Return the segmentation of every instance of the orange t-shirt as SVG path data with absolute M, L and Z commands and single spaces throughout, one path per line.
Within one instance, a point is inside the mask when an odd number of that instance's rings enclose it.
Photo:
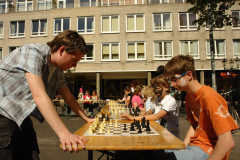
M 213 89 L 205 85 L 199 89 L 194 95 L 187 94 L 185 99 L 186 101 L 186 107 L 188 118 L 188 120 L 192 126 L 195 130 L 195 135 L 190 138 L 190 145 L 197 146 L 204 150 L 207 154 L 208 153 L 210 156 L 215 146 L 218 139 L 218 135 L 234 130 L 238 128 L 237 124 L 229 113 L 227 103 L 224 98 L 220 95 Z

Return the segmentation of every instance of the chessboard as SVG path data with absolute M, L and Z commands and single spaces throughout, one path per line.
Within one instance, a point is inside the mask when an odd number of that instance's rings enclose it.
M 86 132 L 85 132 L 83 136 L 139 136 L 139 135 L 143 136 L 147 136 L 160 135 L 159 133 L 150 126 L 149 121 L 143 122 L 137 121 L 132 122 L 134 123 L 118 123 L 117 119 L 116 121 L 115 119 L 114 124 L 111 119 L 109 122 L 104 121 L 100 122 L 97 118 L 93 123 L 94 124 L 90 125 Z

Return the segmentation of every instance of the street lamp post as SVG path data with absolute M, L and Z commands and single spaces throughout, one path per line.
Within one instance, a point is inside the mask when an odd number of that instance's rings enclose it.
M 222 61 L 224 69 L 224 70 L 229 70 L 230 75 L 231 79 L 232 93 L 232 99 L 231 99 L 233 103 L 234 108 L 235 106 L 235 100 L 236 94 L 235 94 L 236 92 L 234 91 L 238 91 L 237 92 L 239 96 L 239 87 L 234 85 L 234 75 L 233 75 L 235 70 L 239 70 L 239 64 L 240 60 L 237 56 L 234 61 L 234 59 L 227 60 L 225 57 Z M 226 69 L 227 61 L 229 61 L 229 67 L 231 68 L 227 69 Z M 236 67 L 234 67 L 234 64 L 236 64 Z M 235 88 L 236 86 L 236 89 Z M 238 101 L 239 103 L 239 100 Z

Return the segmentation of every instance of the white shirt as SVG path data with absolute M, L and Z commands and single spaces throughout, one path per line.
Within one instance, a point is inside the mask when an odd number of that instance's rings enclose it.
M 175 99 L 170 95 L 166 95 L 163 100 L 159 102 L 159 98 L 156 98 L 156 99 L 153 104 L 152 102 L 151 109 L 154 113 L 155 114 L 162 110 L 165 110 L 167 113 L 167 115 L 163 117 L 167 122 L 166 125 L 167 125 L 166 127 L 170 132 L 176 136 L 178 136 L 178 119 L 177 104 Z M 160 125 L 160 120 L 155 121 L 158 122 Z

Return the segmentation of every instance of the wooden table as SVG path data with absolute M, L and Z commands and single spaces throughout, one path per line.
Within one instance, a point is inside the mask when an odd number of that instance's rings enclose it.
M 79 150 L 87 150 L 89 151 L 88 155 L 88 159 L 92 159 L 92 154 L 94 150 L 99 151 L 106 151 L 127 150 L 154 150 L 175 149 L 183 149 L 184 147 L 184 143 L 179 139 L 170 133 L 170 132 L 154 121 L 150 121 L 150 123 L 151 127 L 157 131 L 160 135 L 148 136 L 140 136 L 142 135 L 136 136 L 137 135 L 131 136 L 132 135 L 126 136 L 86 136 L 87 141 L 85 145 L 86 149 L 82 149 L 79 145 Z M 91 124 L 92 123 L 86 123 L 86 124 L 76 131 L 74 134 L 78 135 L 83 136 L 84 134 L 88 129 Z M 133 121 L 125 120 L 119 120 L 118 123 L 130 123 Z M 106 111 L 105 112 L 108 110 L 108 106 L 106 106 L 102 109 Z

